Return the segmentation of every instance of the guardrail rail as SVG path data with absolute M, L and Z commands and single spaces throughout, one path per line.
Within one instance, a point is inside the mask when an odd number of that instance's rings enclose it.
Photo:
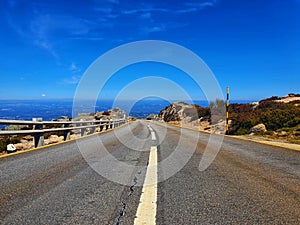
M 34 139 L 34 148 L 39 147 L 44 145 L 44 134 L 51 132 L 63 131 L 64 141 L 69 140 L 70 138 L 70 134 L 71 130 L 81 130 L 81 136 L 87 135 L 87 128 L 91 128 L 89 134 L 92 134 L 96 132 L 96 128 L 98 127 L 100 132 L 106 130 L 112 129 L 126 123 L 126 119 L 116 119 L 102 120 L 80 121 L 44 121 L 40 118 L 33 118 L 32 121 L 18 120 L 0 120 L 0 125 L 29 125 L 33 128 L 29 130 L 0 130 L 0 136 L 5 135 L 33 135 Z M 62 126 L 58 128 L 49 128 L 47 129 L 43 128 L 47 125 L 58 125 Z

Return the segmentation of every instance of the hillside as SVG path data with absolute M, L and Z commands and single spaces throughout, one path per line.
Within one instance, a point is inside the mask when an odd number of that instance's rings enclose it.
M 229 135 L 260 135 L 271 138 L 282 139 L 294 143 L 300 143 L 300 94 L 288 94 L 287 96 L 281 97 L 274 96 L 260 101 L 248 104 L 230 104 L 229 109 Z M 211 109 L 214 109 L 216 105 L 221 104 L 219 99 L 216 103 L 211 103 L 211 107 L 204 108 L 197 105 L 189 105 L 185 103 L 174 102 L 159 113 L 159 118 L 165 122 L 181 124 L 187 126 L 199 127 L 200 130 L 207 131 L 211 133 L 222 133 L 225 126 L 224 118 L 220 117 L 215 124 L 211 125 Z

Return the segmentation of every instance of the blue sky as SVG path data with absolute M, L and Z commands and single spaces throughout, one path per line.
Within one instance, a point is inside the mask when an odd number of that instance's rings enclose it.
M 292 92 L 300 94 L 300 0 L 171 0 L 159 1 L 99 0 L 73 1 L 42 0 L 0 0 L 0 50 L 0 62 L 1 80 L 0 99 L 41 99 L 72 98 L 81 77 L 92 62 L 109 50 L 125 43 L 142 40 L 162 40 L 176 43 L 185 47 L 199 55 L 213 71 L 223 90 L 230 85 L 232 99 L 261 99 L 275 95 L 282 96 Z M 107 99 L 114 98 L 121 89 L 129 82 L 144 76 L 161 76 L 176 82 L 189 93 L 193 99 L 204 99 L 204 95 L 188 76 L 175 68 L 157 63 L 142 63 L 124 69 L 115 75 L 105 86 L 100 96 Z M 127 97 L 133 99 L 144 91 L 142 87 L 130 91 Z M 170 97 L 178 98 L 176 90 L 165 88 Z M 146 83 L 148 87 L 156 84 Z

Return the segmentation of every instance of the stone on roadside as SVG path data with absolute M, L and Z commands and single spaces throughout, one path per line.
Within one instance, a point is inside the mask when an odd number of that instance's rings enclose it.
M 254 126 L 250 129 L 250 133 L 258 134 L 265 133 L 267 130 L 264 124 L 260 123 L 262 124 L 259 124 Z

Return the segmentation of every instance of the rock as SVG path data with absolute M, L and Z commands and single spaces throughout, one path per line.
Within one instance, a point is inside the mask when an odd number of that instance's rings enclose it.
M 49 144 L 61 142 L 63 141 L 63 136 L 58 137 L 57 135 L 51 135 L 49 138 L 44 141 L 46 143 L 44 144 Z
M 280 137 L 284 137 L 288 136 L 288 133 L 286 131 L 282 131 L 278 133 L 277 136 Z
M 155 114 L 152 114 L 148 115 L 146 119 L 149 120 L 156 120 L 157 119 L 157 115 Z
M 252 109 L 254 109 L 258 107 L 259 106 L 259 102 L 252 102 L 251 105 L 252 105 Z
M 160 118 L 164 121 L 167 122 L 176 122 L 183 121 L 184 119 L 184 123 L 190 122 L 198 119 L 197 115 L 197 111 L 194 106 L 186 104 L 187 103 L 181 102 L 174 102 L 163 110 L 161 110 L 158 116 Z
M 300 137 L 300 131 L 294 131 L 293 134 L 294 136 L 299 137 Z
M 27 142 L 23 143 L 18 143 L 13 145 L 15 146 L 17 150 L 25 150 L 29 149 L 33 147 L 33 142 Z
M 23 150 L 24 144 L 22 143 L 18 143 L 13 145 L 15 146 L 17 150 Z
M 221 120 L 216 123 L 217 124 L 211 125 L 212 130 L 211 132 L 215 134 L 225 134 L 226 130 L 225 131 L 226 127 L 226 122 L 225 120 Z
M 177 109 L 175 103 L 172 104 L 164 109 L 165 110 L 160 111 L 159 116 L 160 118 L 166 122 L 176 121 L 180 121 L 180 118 L 178 114 L 178 106 Z
M 82 136 L 79 134 L 73 134 L 71 135 L 70 136 L 70 140 L 74 140 Z
M 267 130 L 264 124 L 260 123 L 262 124 L 259 124 L 254 126 L 250 129 L 250 133 L 258 134 L 265 133 Z
M 20 142 L 23 143 L 28 143 L 30 141 L 23 139 L 21 139 Z
M 29 141 L 33 141 L 33 136 L 29 135 L 27 135 L 22 138 L 23 139 Z
M 158 116 L 162 121 L 178 125 L 180 125 L 183 127 L 188 127 L 202 131 L 213 133 L 222 133 L 225 129 L 225 124 L 224 126 L 225 121 L 220 121 L 213 126 L 211 125 L 210 116 L 208 117 L 205 113 L 204 115 L 202 111 L 206 109 L 193 104 L 192 105 L 184 103 L 185 102 L 174 102 L 163 110 L 161 110 Z M 200 117 L 199 112 L 202 112 L 203 116 Z
M 200 121 L 200 125 L 199 130 L 202 131 L 210 132 L 211 130 L 211 125 L 208 121 L 204 120 L 202 121 Z

